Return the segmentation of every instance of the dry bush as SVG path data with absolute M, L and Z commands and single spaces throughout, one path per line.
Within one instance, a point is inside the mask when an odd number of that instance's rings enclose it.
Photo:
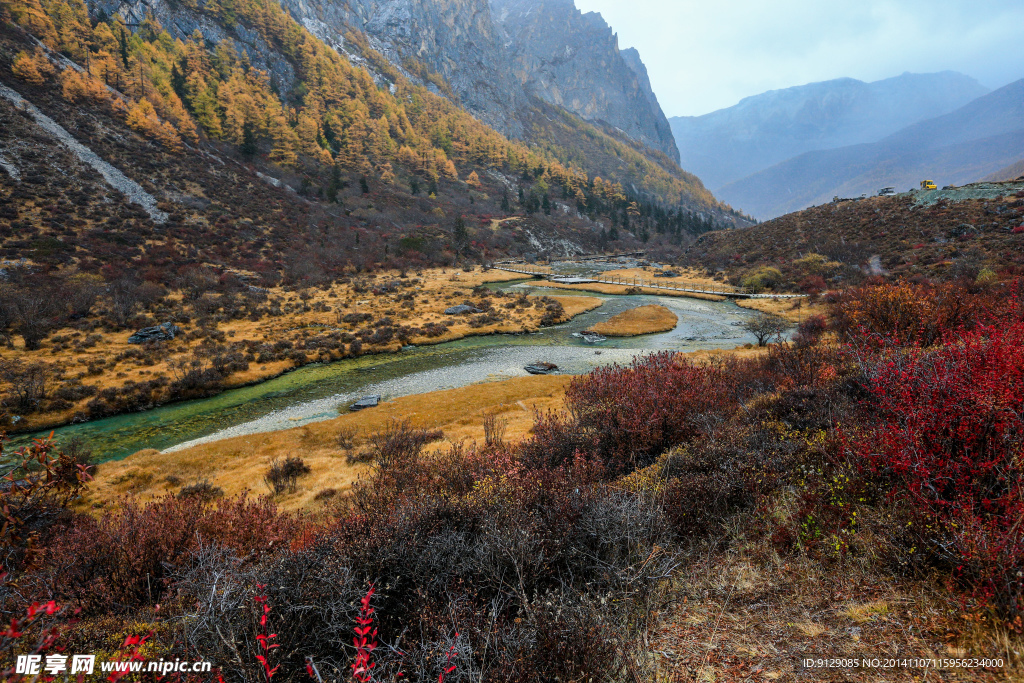
M 804 348 L 817 345 L 828 328 L 828 322 L 826 317 L 822 315 L 815 315 L 808 318 L 798 325 L 796 334 L 793 337 L 793 341 L 796 346 L 800 348 Z
M 312 471 L 299 456 L 290 456 L 282 461 L 274 460 L 264 475 L 264 481 L 275 496 L 287 492 L 296 492 L 298 478 Z
M 491 448 L 501 448 L 504 444 L 504 439 L 508 424 L 508 421 L 496 415 L 490 414 L 484 418 L 483 425 L 486 447 Z
M 0 379 L 8 385 L 8 390 L 3 402 L 5 408 L 22 413 L 30 413 L 38 410 L 42 401 L 46 398 L 48 385 L 53 379 L 52 367 L 42 363 L 27 363 L 19 359 L 0 359 Z
M 355 449 L 355 438 L 357 433 L 354 428 L 343 428 L 339 429 L 336 439 L 339 448 L 344 454 L 349 454 Z
M 385 429 L 369 437 L 369 456 L 375 471 L 384 475 L 399 471 L 417 458 L 425 445 L 443 438 L 443 431 L 413 428 L 407 421 L 392 420 Z
M 224 496 L 224 492 L 222 488 L 214 485 L 208 480 L 202 480 L 181 488 L 178 494 L 178 498 L 198 500 L 198 501 L 208 503 Z M 167 483 L 173 483 L 169 477 Z
M 249 500 L 243 497 L 218 500 L 211 504 L 199 496 L 167 497 L 142 505 L 129 499 L 116 510 L 106 511 L 98 518 L 78 515 L 73 523 L 53 534 L 40 561 L 40 579 L 50 597 L 80 607 L 87 614 L 129 614 L 140 607 L 156 605 L 169 589 L 167 578 L 177 567 L 187 565 L 204 544 L 217 544 L 251 560 L 276 553 L 276 544 L 285 544 L 299 533 L 301 525 L 295 518 L 281 514 L 267 499 Z
M 742 329 L 753 335 L 757 341 L 758 346 L 762 347 L 773 340 L 781 338 L 785 330 L 789 328 L 788 322 L 783 318 L 774 315 L 763 313 L 757 313 L 753 317 L 742 324 Z

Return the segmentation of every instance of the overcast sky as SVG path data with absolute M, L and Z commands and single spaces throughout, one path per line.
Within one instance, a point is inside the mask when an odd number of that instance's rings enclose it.
M 954 69 L 974 77 L 992 89 L 1024 77 L 1024 0 L 704 0 L 575 0 L 581 11 L 599 11 L 619 35 L 620 47 L 636 47 L 647 65 L 656 94 L 667 116 L 698 115 L 735 104 L 742 98 L 769 90 L 847 76 L 871 82 L 908 71 L 921 73 Z

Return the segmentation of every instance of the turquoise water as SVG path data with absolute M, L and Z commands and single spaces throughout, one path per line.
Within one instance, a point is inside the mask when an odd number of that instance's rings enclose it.
M 377 355 L 307 366 L 260 384 L 226 391 L 214 397 L 166 405 L 150 410 L 67 426 L 55 430 L 58 441 L 79 436 L 91 448 L 97 461 L 121 458 L 144 448 L 165 449 L 198 439 L 285 428 L 332 417 L 363 393 L 381 393 L 387 398 L 525 374 L 521 366 L 536 360 L 555 359 L 564 372 L 578 374 L 611 362 L 626 362 L 639 353 L 672 349 L 729 348 L 751 340 L 735 325 L 750 313 L 729 302 L 710 302 L 674 297 L 590 295 L 604 300 L 601 308 L 535 334 L 477 336 L 434 346 L 410 347 L 400 353 Z M 571 335 L 618 312 L 649 303 L 665 304 L 680 316 L 680 324 L 672 332 L 625 339 L 612 339 L 592 348 Z M 563 290 L 548 290 L 530 285 L 501 283 L 492 287 L 516 290 L 525 289 L 535 294 L 568 294 Z M 24 444 L 37 434 L 13 437 L 7 451 Z

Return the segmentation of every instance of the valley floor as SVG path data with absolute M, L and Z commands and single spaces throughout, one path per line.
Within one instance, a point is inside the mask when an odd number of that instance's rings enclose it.
M 934 579 L 902 576 L 885 569 L 870 552 L 837 558 L 792 554 L 781 557 L 768 539 L 749 534 L 749 513 L 729 519 L 712 537 L 683 551 L 679 572 L 673 575 L 663 607 L 652 615 L 638 654 L 633 680 L 676 681 L 922 681 L 1020 681 L 1021 636 L 964 615 L 961 602 Z M 456 444 L 485 443 L 488 429 L 498 428 L 502 440 L 514 442 L 531 437 L 537 414 L 562 410 L 570 375 L 518 378 L 399 398 L 372 409 L 285 431 L 226 439 L 176 452 L 142 451 L 120 461 L 102 463 L 79 508 L 83 510 L 115 509 L 126 495 L 148 502 L 204 481 L 227 496 L 271 494 L 262 476 L 273 462 L 299 456 L 313 471 L 299 478 L 297 489 L 273 497 L 280 509 L 316 514 L 350 492 L 352 484 L 369 473 L 369 465 L 357 461 L 370 447 L 374 435 L 401 421 L 416 429 L 440 430 L 439 438 L 423 452 L 441 454 Z M 767 350 L 741 348 L 730 351 L 698 351 L 686 356 L 699 363 L 719 363 L 726 358 L 751 358 Z M 1002 659 L 1004 667 L 984 669 L 930 664 L 938 660 L 968 660 L 981 657 Z M 772 515 L 784 517 L 795 514 L 794 501 L 781 494 L 774 499 Z M 928 660 L 912 667 L 903 660 Z M 833 667 L 820 666 L 822 660 L 833 660 Z
M 381 403 L 379 407 L 345 414 L 333 419 L 284 430 L 233 437 L 164 452 L 153 449 L 142 450 L 121 460 L 105 462 L 96 467 L 95 477 L 80 505 L 81 509 L 100 509 L 116 504 L 125 494 L 149 501 L 203 481 L 221 489 L 226 497 L 248 492 L 261 496 L 271 492 L 262 475 L 272 462 L 300 455 L 312 471 L 295 491 L 274 499 L 282 509 L 315 511 L 337 495 L 343 494 L 369 468 L 348 458 L 370 449 L 373 436 L 402 421 L 417 429 L 440 430 L 443 435 L 424 449 L 428 453 L 439 453 L 458 443 L 486 443 L 485 421 L 496 420 L 505 441 L 514 442 L 530 437 L 537 414 L 564 409 L 565 389 L 574 376 L 552 375 L 520 377 L 401 397 Z M 740 348 L 729 351 L 695 351 L 685 356 L 702 364 L 727 357 L 746 358 L 761 355 L 766 350 Z
M 134 329 L 110 330 L 99 318 L 76 321 L 73 327 L 55 331 L 36 351 L 27 351 L 19 338 L 3 355 L 6 359 L 40 366 L 45 375 L 49 394 L 30 413 L 9 417 L 17 431 L 34 431 L 114 414 L 139 410 L 180 398 L 191 398 L 264 381 L 311 362 L 328 362 L 357 355 L 396 352 L 406 345 L 431 345 L 477 335 L 535 332 L 540 326 L 561 323 L 602 304 L 596 297 L 540 297 L 495 295 L 484 284 L 520 279 L 506 272 L 474 270 L 436 269 L 407 274 L 385 273 L 351 278 L 348 282 L 294 291 L 277 288 L 228 296 L 204 297 L 188 302 L 169 296 L 162 310 L 149 312 L 147 325 L 174 321 L 183 331 L 174 340 L 141 345 L 127 343 Z M 445 309 L 467 303 L 480 310 L 475 313 L 445 315 Z

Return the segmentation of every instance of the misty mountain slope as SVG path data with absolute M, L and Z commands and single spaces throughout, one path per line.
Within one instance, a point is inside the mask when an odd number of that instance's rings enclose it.
M 950 112 L 989 92 L 975 80 L 962 74 L 947 71 L 933 74 L 907 74 L 871 83 L 845 78 L 768 92 L 745 99 L 735 106 L 698 117 L 673 117 L 670 121 L 680 152 L 682 166 L 695 173 L 714 189 L 806 152 L 874 142 L 913 123 Z
M 562 107 L 586 120 L 603 122 L 622 131 L 626 135 L 664 153 L 675 163 L 679 158 L 670 126 L 651 88 L 646 69 L 635 49 L 620 51 L 616 35 L 598 12 L 581 13 L 572 0 L 490 0 L 496 24 L 502 36 L 516 76 L 528 92 L 551 104 Z
M 1023 79 L 988 94 L 949 114 L 912 125 L 878 142 L 806 153 L 721 188 L 717 193 L 721 199 L 762 219 L 830 201 L 834 195 L 855 196 L 865 192 L 874 194 L 880 187 L 893 186 L 901 190 L 916 186 L 924 178 L 932 179 L 940 185 L 972 182 L 1018 161 L 1024 153 L 1024 83 Z
M 994 173 L 992 173 L 981 179 L 984 181 L 992 181 L 996 182 L 1010 180 L 1015 180 L 1024 176 L 1024 160 L 1021 160 Z

